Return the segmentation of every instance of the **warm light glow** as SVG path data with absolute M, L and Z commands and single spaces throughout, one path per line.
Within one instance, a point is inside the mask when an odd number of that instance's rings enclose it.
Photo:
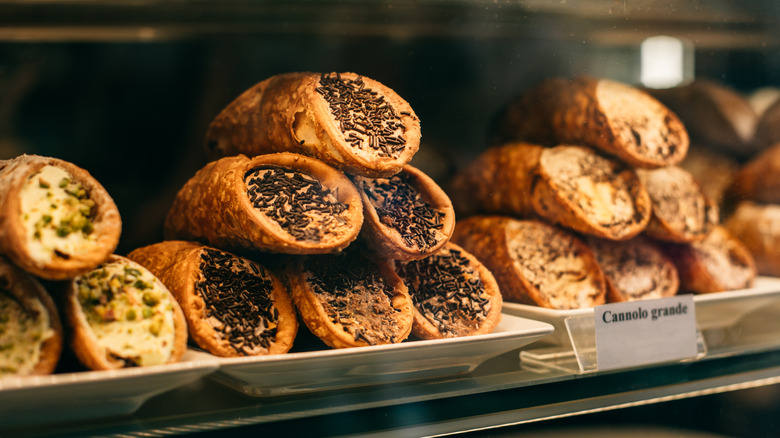
M 680 84 L 685 81 L 685 45 L 680 39 L 667 36 L 654 36 L 646 39 L 641 43 L 641 81 L 644 86 L 651 88 L 669 88 Z

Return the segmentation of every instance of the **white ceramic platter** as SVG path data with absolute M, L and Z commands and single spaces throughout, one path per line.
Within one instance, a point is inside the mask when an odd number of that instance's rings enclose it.
M 490 334 L 439 340 L 421 340 L 389 345 L 290 353 L 282 355 L 234 358 L 221 358 L 219 371 L 209 377 L 245 394 L 255 396 L 271 396 L 349 388 L 442 377 L 470 372 L 487 359 L 524 346 L 552 332 L 553 327 L 549 324 L 525 318 L 504 314 L 496 330 Z
M 145 401 L 153 396 L 194 381 L 216 370 L 220 363 L 213 356 L 190 350 L 185 353 L 180 363 L 103 371 L 84 371 L 42 376 L 10 377 L 0 378 L 0 426 L 12 426 L 16 424 L 51 423 L 60 421 L 84 420 L 133 413 Z

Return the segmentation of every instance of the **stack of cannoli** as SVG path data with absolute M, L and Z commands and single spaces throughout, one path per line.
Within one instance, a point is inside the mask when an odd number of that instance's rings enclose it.
M 93 370 L 164 364 L 179 361 L 186 349 L 187 331 L 181 312 L 171 294 L 148 270 L 114 253 L 121 233 L 121 219 L 114 201 L 106 191 L 86 170 L 60 159 L 31 155 L 23 155 L 0 163 L 0 375 L 52 374 L 58 366 L 65 343 L 84 367 Z
M 750 257 L 728 257 L 739 242 L 726 244 L 717 203 L 710 199 L 694 176 L 681 166 L 689 147 L 688 132 L 679 118 L 650 94 L 632 86 L 605 79 L 579 77 L 572 80 L 557 78 L 546 80 L 506 103 L 497 118 L 491 136 L 495 144 L 458 172 L 452 180 L 449 192 L 459 216 L 472 216 L 458 222 L 453 240 L 479 257 L 494 272 L 506 300 L 558 309 L 589 307 L 600 303 L 666 297 L 682 291 L 699 293 L 747 287 L 755 275 Z M 702 277 L 704 271 L 714 278 L 705 286 L 690 279 Z M 706 261 L 715 258 L 725 261 L 720 267 Z M 725 273 L 737 271 L 745 274 L 736 276 Z
M 212 159 L 186 182 L 174 199 L 164 224 L 164 241 L 133 250 L 128 257 L 150 270 L 169 288 L 182 307 L 192 342 L 210 353 L 223 357 L 286 353 L 290 351 L 302 325 L 328 348 L 342 348 L 399 343 L 411 336 L 430 339 L 492 332 L 500 319 L 501 296 L 490 272 L 466 251 L 448 243 L 455 227 L 455 213 L 448 195 L 425 173 L 408 163 L 419 149 L 420 121 L 406 101 L 380 82 L 352 73 L 288 73 L 267 78 L 244 92 L 216 116 L 207 129 L 205 146 Z

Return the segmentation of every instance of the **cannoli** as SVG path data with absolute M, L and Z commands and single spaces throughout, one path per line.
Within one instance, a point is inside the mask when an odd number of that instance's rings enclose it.
M 367 251 L 361 248 L 350 247 L 342 253 L 301 257 L 288 267 L 287 278 L 294 302 L 301 318 L 311 332 L 331 348 L 342 348 L 400 343 L 409 336 L 413 323 L 413 304 L 406 286 L 394 271 L 390 260 L 372 257 Z
M 757 155 L 741 167 L 736 174 L 728 191 L 729 200 L 735 201 L 750 200 L 762 203 L 780 203 L 780 141 Z
M 74 277 L 92 269 L 104 261 L 117 247 L 121 231 L 121 219 L 114 201 L 100 184 L 85 170 L 71 163 L 59 159 L 32 155 L 22 155 L 16 158 L 0 162 L 0 251 L 19 267 L 39 277 L 50 280 L 60 280 Z
M 352 73 L 332 73 L 326 74 L 301 72 L 281 74 L 271 77 L 248 89 L 225 108 L 211 123 L 206 134 L 206 149 L 214 157 L 243 153 L 250 156 L 287 151 L 315 157 L 347 173 L 375 177 L 388 177 L 400 171 L 402 166 L 409 162 L 418 149 L 421 136 L 419 120 L 409 104 L 388 87 L 374 80 Z
M 760 116 L 757 124 L 754 138 L 755 148 L 758 150 L 772 146 L 780 141 L 780 98 L 768 106 L 764 112 Z
M 733 214 L 724 222 L 724 226 L 748 249 L 755 261 L 758 274 L 773 276 L 780 276 L 780 205 L 774 204 L 759 204 L 749 201 L 744 201 L 738 204 Z
M 718 206 L 709 198 L 705 195 L 702 188 L 690 173 L 678 166 L 668 166 L 668 167 L 650 170 L 646 169 L 637 169 L 637 173 L 650 196 L 652 203 L 652 217 L 645 231 L 648 236 L 660 240 L 678 242 L 689 242 L 703 240 L 720 221 Z
M 473 216 L 457 222 L 452 241 L 471 253 L 487 267 L 495 278 L 505 301 L 532 305 L 559 310 L 586 308 L 605 303 L 606 293 L 605 278 L 591 249 L 576 235 L 553 225 L 537 220 L 521 220 L 500 216 Z
M 387 258 L 399 260 L 408 260 L 424 258 L 436 252 L 450 239 L 455 223 L 455 216 L 451 201 L 445 192 L 430 178 L 415 167 L 406 164 L 403 170 L 389 178 L 370 178 L 358 176 L 351 177 L 360 192 L 363 201 L 364 219 L 362 234 L 373 249 Z
M 498 285 L 489 270 L 472 255 L 452 242 L 449 242 L 435 254 L 423 259 L 407 261 L 395 260 L 395 270 L 405 283 L 414 304 L 414 322 L 411 335 L 421 339 L 438 339 L 491 333 L 501 320 L 502 297 Z
M 256 250 L 292 254 L 309 254 L 335 252 L 344 248 L 357 238 L 363 222 L 363 209 L 360 195 L 350 180 L 339 171 L 313 158 L 291 153 L 279 153 L 249 158 L 243 155 L 223 158 L 209 163 L 192 177 L 177 194 L 165 221 L 164 227 L 165 239 L 199 241 L 205 244 L 230 251 Z
M 607 158 L 586 147 L 565 145 L 549 148 L 523 143 L 513 143 L 489 149 L 456 175 L 452 182 L 450 193 L 457 212 L 466 211 L 465 215 L 477 213 L 509 215 L 524 218 L 542 217 L 546 220 L 583 233 L 616 240 L 628 239 L 643 231 L 652 216 L 650 198 L 633 169 L 618 161 Z
M 545 145 L 578 144 L 589 146 L 615 156 L 635 167 L 654 168 L 680 163 L 688 150 L 689 138 L 685 128 L 676 115 L 647 93 L 635 87 L 611 80 L 586 77 L 579 77 L 572 80 L 556 78 L 546 80 L 510 101 L 497 117 L 494 142 L 526 141 Z
M 181 308 L 167 288 L 146 268 L 122 256 L 112 255 L 100 266 L 67 282 L 64 286 L 64 316 L 71 332 L 71 348 L 80 362 L 90 370 L 102 370 L 173 363 L 179 361 L 186 350 L 187 342 L 187 326 Z
M 606 279 L 607 291 L 607 302 L 619 302 L 661 298 L 674 296 L 679 288 L 679 277 L 675 265 L 658 246 L 655 242 L 648 238 L 639 236 L 627 241 L 615 241 L 588 236 L 585 241 L 593 251 Z
M 165 241 L 140 248 L 131 252 L 128 257 L 148 269 L 159 278 L 172 293 L 181 307 L 188 324 L 190 340 L 208 352 L 221 357 L 251 356 L 287 353 L 292 346 L 298 329 L 297 317 L 289 293 L 278 277 L 266 268 L 255 262 L 223 251 L 192 242 L 176 241 Z
M 717 205 L 720 206 L 725 202 L 727 192 L 733 181 L 740 167 L 739 161 L 725 154 L 710 149 L 700 145 L 696 145 L 692 144 L 686 157 L 680 165 L 680 167 L 687 171 L 694 177 L 701 187 L 704 195 Z
M 733 89 L 717 81 L 706 79 L 698 79 L 686 85 L 663 89 L 650 89 L 646 90 L 677 115 L 685 126 L 692 142 L 704 144 L 735 156 L 744 157 L 752 155 L 755 151 L 753 142 L 758 116 L 745 96 Z
M 686 244 L 676 243 L 663 243 L 663 248 L 669 258 L 675 263 L 680 279 L 680 291 L 700 294 L 741 289 L 750 287 L 757 273 L 755 260 L 745 245 L 723 226 L 717 225 L 707 236 L 703 241 L 694 242 Z
M 12 264 L 6 259 L 0 256 L 0 377 L 11 375 L 17 376 L 51 374 L 55 369 L 59 361 L 63 345 L 63 330 L 58 311 L 53 300 L 36 278 Z

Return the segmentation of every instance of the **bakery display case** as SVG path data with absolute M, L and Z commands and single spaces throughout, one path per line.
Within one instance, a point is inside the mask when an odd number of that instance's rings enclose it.
M 0 160 L 26 155 L 54 157 L 86 171 L 110 195 L 122 227 L 114 252 L 150 269 L 181 303 L 213 286 L 178 286 L 208 269 L 222 280 L 275 284 L 269 290 L 293 289 L 289 312 L 265 310 L 264 324 L 277 324 L 291 343 L 276 355 L 211 355 L 203 340 L 170 363 L 86 370 L 68 335 L 54 374 L 0 378 L 0 436 L 156 436 L 276 433 L 305 436 L 508 436 L 604 423 L 652 424 L 732 436 L 772 436 L 780 403 L 780 256 L 773 209 L 777 203 L 774 119 L 780 110 L 780 6 L 768 0 L 698 2 L 668 1 L 325 1 L 0 1 Z M 391 285 L 384 313 L 393 313 L 401 339 L 412 333 L 416 340 L 369 345 L 382 324 L 329 332 L 311 300 L 326 284 L 311 280 L 319 275 L 330 280 L 342 274 L 370 289 L 370 281 Z M 305 202 L 318 208 L 334 199 L 372 212 L 330 209 L 315 226 L 297 224 L 317 245 L 299 245 L 292 233 L 273 240 L 267 222 L 252 221 L 247 209 L 277 216 L 279 209 L 258 197 L 290 189 L 264 186 L 263 180 L 300 172 L 306 175 L 296 183 L 334 191 Z M 326 130 L 315 110 L 287 95 L 328 96 L 329 111 L 349 106 L 339 97 L 368 89 L 386 131 L 376 134 L 371 159 L 337 150 L 334 139 L 315 144 Z M 491 320 L 490 331 L 446 338 L 446 324 L 413 330 L 411 305 L 399 298 L 397 281 L 449 281 L 474 318 Z M 630 240 L 641 232 L 664 243 L 650 248 L 636 240 L 620 251 L 642 252 L 668 283 L 637 276 L 635 282 L 669 289 L 640 302 L 610 290 L 605 240 Z M 544 301 L 567 287 L 563 280 L 547 283 L 501 268 L 516 262 L 518 247 L 542 240 L 541 270 L 579 278 L 574 294 L 587 295 L 584 277 L 601 288 L 583 308 L 548 306 Z M 402 214 L 386 218 L 394 174 L 404 189 L 425 194 L 403 202 L 442 211 L 426 218 L 431 240 L 391 238 L 394 223 L 419 232 Z M 263 122 L 270 126 L 289 116 L 291 129 L 264 132 L 271 144 L 245 145 L 253 127 L 238 127 L 259 100 L 273 100 Z M 231 335 L 232 326 L 220 333 L 231 340 L 230 352 L 267 349 L 267 333 Z M 302 154 L 236 158 L 239 153 L 291 142 Z M 59 300 L 65 276 L 45 278 L 57 270 L 49 267 L 32 273 Z M 266 299 L 236 299 L 214 291 L 211 313 Z M 396 262 L 372 272 L 375 257 L 350 252 L 356 241 Z M 465 274 L 501 289 L 504 299 L 475 294 Z M 125 274 L 146 305 L 148 285 L 133 264 Z M 3 230 L 1 252 L 22 266 L 11 236 Z M 630 146 L 606 152 L 583 151 L 577 142 L 611 147 L 622 140 Z M 658 137 L 663 164 L 641 161 Z M 615 204 L 617 198 L 636 200 L 628 220 Z M 358 144 L 368 126 L 340 127 Z M 0 206 L 15 188 L 8 177 L 0 185 Z M 92 215 L 85 235 L 113 220 Z M 321 252 L 346 253 L 344 262 L 324 263 Z M 161 245 L 172 237 L 211 245 Z M 283 322 L 294 304 L 306 317 Z M 252 197 L 223 187 L 253 185 Z M 615 272 L 631 263 L 627 252 L 613 264 Z M 384 305 L 381 296 L 363 299 L 372 310 Z M 609 172 L 586 172 L 593 161 L 610 167 Z M 496 153 L 499 142 L 528 144 Z M 377 164 L 397 151 L 403 163 Z M 585 171 L 577 173 L 566 167 L 572 156 Z M 571 102 L 598 102 L 581 113 Z M 252 239 L 263 241 L 263 251 L 246 249 Z M 670 233 L 678 222 L 693 237 Z M 680 165 L 678 175 L 651 173 Z M 482 213 L 513 218 L 490 223 Z M 585 89 L 562 98 L 573 82 Z M 198 323 L 183 303 L 189 328 Z M 693 414 L 683 419 L 670 413 L 679 408 Z M 687 261 L 669 269 L 664 258 Z M 268 78 L 279 78 L 279 84 L 256 86 Z M 86 187 L 88 178 L 67 167 Z M 15 226 L 0 212 L 5 230 Z M 130 321 L 137 310 L 122 308 Z M 707 272 L 706 262 L 722 264 Z

